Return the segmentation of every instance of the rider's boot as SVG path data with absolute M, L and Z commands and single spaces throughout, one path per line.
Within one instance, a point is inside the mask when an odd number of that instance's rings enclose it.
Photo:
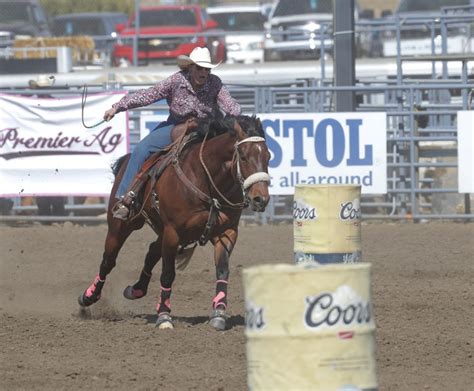
M 134 181 L 129 189 L 129 191 L 116 202 L 112 210 L 112 216 L 115 218 L 126 221 L 130 218 L 132 207 L 135 200 L 140 191 L 144 181 L 139 174 L 134 180 Z

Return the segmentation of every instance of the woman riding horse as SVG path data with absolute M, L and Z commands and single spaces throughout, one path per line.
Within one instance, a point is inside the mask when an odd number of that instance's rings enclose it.
M 131 156 L 116 195 L 117 199 L 113 211 L 113 216 L 119 219 L 126 220 L 130 217 L 130 209 L 143 182 L 134 179 L 145 161 L 152 153 L 160 151 L 172 142 L 171 131 L 175 125 L 184 124 L 190 116 L 204 118 L 212 114 L 217 106 L 226 113 L 236 116 L 241 112 L 240 105 L 232 97 L 218 76 L 210 74 L 210 70 L 214 68 L 220 64 L 212 64 L 210 54 L 207 48 L 196 47 L 189 56 L 179 56 L 177 62 L 181 70 L 153 86 L 147 89 L 143 89 L 124 97 L 110 109 L 105 112 L 104 119 L 109 122 L 115 114 L 129 109 L 146 106 L 165 98 L 170 108 L 170 114 L 166 122 L 162 123 L 136 146 Z
M 269 200 L 269 186 L 268 163 L 270 158 L 261 121 L 254 117 L 239 116 L 216 120 L 200 120 L 188 141 L 177 144 L 163 159 L 137 199 L 141 206 L 140 212 L 132 219 L 124 221 L 112 217 L 112 203 L 108 210 L 108 230 L 102 262 L 95 280 L 79 298 L 80 306 L 90 306 L 99 300 L 107 276 L 115 266 L 119 251 L 130 234 L 148 222 L 157 234 L 157 239 L 150 246 L 138 281 L 124 290 L 124 297 L 133 300 L 146 296 L 154 267 L 161 258 L 162 265 L 160 297 L 157 307 L 159 328 L 172 328 L 171 309 L 171 294 L 173 282 L 176 276 L 175 267 L 179 267 L 179 262 L 175 263 L 179 249 L 199 243 L 203 245 L 209 240 L 214 246 L 214 260 L 216 271 L 216 289 L 212 304 L 211 325 L 220 331 L 226 328 L 227 288 L 229 276 L 229 258 L 237 242 L 239 222 L 243 207 L 251 206 L 254 211 L 263 212 Z M 116 178 L 110 197 L 114 196 L 125 170 L 122 158 L 115 170 Z

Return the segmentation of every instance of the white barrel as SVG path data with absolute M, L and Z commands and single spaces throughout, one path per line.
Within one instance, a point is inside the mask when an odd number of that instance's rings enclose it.
M 245 269 L 243 274 L 246 306 L 247 372 L 249 390 L 283 390 L 366 391 L 377 389 L 375 358 L 374 320 L 370 290 L 370 263 L 359 263 L 350 265 L 334 264 L 317 268 L 300 265 L 265 265 Z
M 309 262 L 322 264 L 331 263 L 350 263 L 361 262 L 361 216 L 360 199 L 361 189 L 360 185 L 298 185 L 295 187 L 293 216 L 294 220 L 294 253 L 295 263 Z

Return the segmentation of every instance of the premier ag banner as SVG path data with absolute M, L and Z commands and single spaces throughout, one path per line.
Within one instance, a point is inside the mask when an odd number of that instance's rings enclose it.
M 123 113 L 115 116 L 113 120 L 91 129 L 84 128 L 81 121 L 81 97 L 56 98 L 35 98 L 6 95 L 0 95 L 0 196 L 42 195 L 109 195 L 113 181 L 111 166 L 113 162 L 129 151 L 128 126 L 128 116 Z M 102 118 L 104 112 L 122 97 L 122 93 L 114 94 L 98 94 L 88 97 L 84 115 L 86 125 L 92 125 Z
M 267 136 L 267 144 L 272 155 L 269 168 L 271 179 L 271 194 L 289 195 L 294 193 L 294 186 L 298 184 L 360 184 L 363 194 L 382 194 L 387 192 L 386 113 L 350 113 L 306 113 L 284 114 L 259 114 Z

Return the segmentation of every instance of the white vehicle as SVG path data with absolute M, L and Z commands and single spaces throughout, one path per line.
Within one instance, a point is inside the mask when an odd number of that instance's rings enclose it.
M 325 55 L 332 54 L 334 44 L 332 27 L 333 17 L 333 0 L 277 0 L 265 28 L 264 55 L 265 61 L 308 59 L 319 58 L 323 48 Z M 356 23 L 360 18 L 368 18 L 367 10 L 362 12 L 355 0 L 354 15 Z M 358 47 L 361 43 L 358 37 L 355 42 Z
M 208 7 L 207 11 L 210 17 L 218 23 L 218 27 L 226 32 L 225 42 L 227 53 L 227 63 L 251 63 L 263 61 L 263 50 L 264 24 L 266 20 L 263 7 L 258 6 L 240 5 L 230 5 L 228 6 Z
M 396 25 L 399 19 L 400 37 L 400 56 L 442 54 L 442 40 L 441 29 L 442 7 L 458 7 L 471 6 L 470 10 L 449 14 L 460 16 L 459 22 L 447 24 L 447 53 L 472 53 L 474 49 L 473 34 L 474 22 L 474 0 L 401 0 L 395 10 L 395 15 L 387 19 L 387 26 L 392 25 L 393 29 L 386 34 L 383 45 L 383 56 L 397 56 Z M 467 21 L 471 15 L 471 23 Z

